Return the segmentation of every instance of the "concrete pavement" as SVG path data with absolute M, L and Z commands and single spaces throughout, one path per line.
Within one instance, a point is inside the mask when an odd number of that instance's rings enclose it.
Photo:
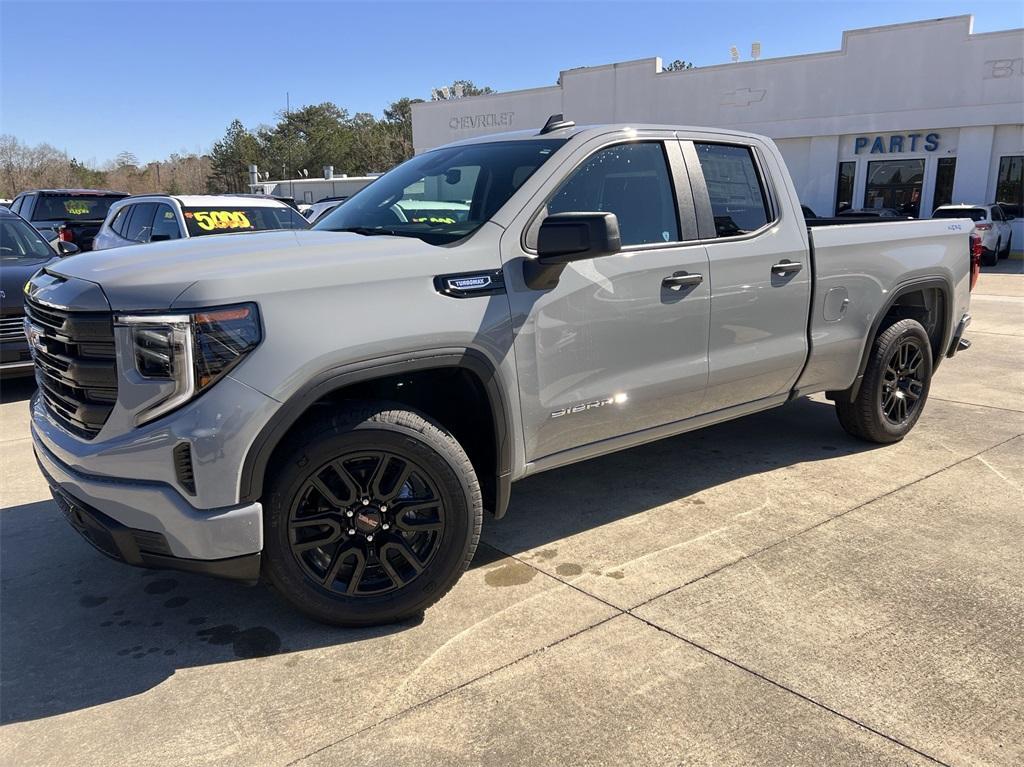
M 839 429 L 831 405 L 820 398 L 528 479 L 516 486 L 507 518 L 485 521 L 484 543 L 472 568 L 448 597 L 411 624 L 363 631 L 328 629 L 297 616 L 267 591 L 180 574 L 145 572 L 106 561 L 75 536 L 50 502 L 26 441 L 28 385 L 3 382 L 0 425 L 0 763 L 7 764 L 710 764 L 1012 764 L 1024 761 L 1024 670 L 1019 649 L 1024 616 L 1024 278 L 1018 261 L 985 272 L 973 299 L 972 349 L 940 367 L 923 420 L 903 443 L 881 448 L 851 440 Z

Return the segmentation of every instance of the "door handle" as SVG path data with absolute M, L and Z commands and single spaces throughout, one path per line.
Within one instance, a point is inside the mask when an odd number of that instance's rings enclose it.
M 662 285 L 674 291 L 678 291 L 685 287 L 691 287 L 700 284 L 703 280 L 703 275 L 699 273 L 691 274 L 684 272 L 678 272 L 663 279 Z
M 792 262 L 788 260 L 784 260 L 775 264 L 771 268 L 772 274 L 784 275 L 799 272 L 803 267 L 801 263 L 797 262 Z

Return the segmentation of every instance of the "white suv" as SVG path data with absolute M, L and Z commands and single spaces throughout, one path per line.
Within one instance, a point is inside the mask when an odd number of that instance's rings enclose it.
M 94 241 L 93 249 L 100 250 L 138 244 L 225 233 L 285 229 L 309 229 L 309 222 L 290 206 L 271 198 L 222 195 L 143 195 L 125 198 L 112 205 Z
M 1014 220 L 1014 216 L 1005 214 L 1001 206 L 997 204 L 982 205 L 960 204 L 942 205 L 933 212 L 933 218 L 971 218 L 975 223 L 975 231 L 982 239 L 982 266 L 995 266 L 1000 259 L 1007 258 L 1011 250 L 1012 231 L 1010 221 Z

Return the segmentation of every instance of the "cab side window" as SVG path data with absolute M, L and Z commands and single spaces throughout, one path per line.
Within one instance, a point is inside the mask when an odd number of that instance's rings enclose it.
M 166 204 L 161 204 L 157 207 L 152 227 L 151 241 L 166 240 L 172 240 L 180 238 L 180 231 L 176 214 L 172 208 Z
M 110 225 L 110 229 L 120 236 L 124 237 L 125 226 L 130 215 L 133 205 L 126 205 L 117 211 Z
M 135 205 L 125 231 L 124 237 L 135 242 L 148 242 L 151 234 L 155 212 L 157 207 L 157 203 L 140 203 Z
M 549 201 L 546 210 L 547 215 L 566 212 L 609 212 L 617 215 L 620 231 L 623 246 L 676 242 L 681 239 L 676 204 L 669 169 L 662 142 L 638 142 L 612 146 L 598 151 L 577 168 Z M 535 246 L 539 223 L 532 228 L 529 245 Z
M 750 147 L 720 144 L 694 143 L 705 180 L 712 209 L 717 237 L 728 237 L 750 233 L 764 227 L 770 220 L 768 200 Z

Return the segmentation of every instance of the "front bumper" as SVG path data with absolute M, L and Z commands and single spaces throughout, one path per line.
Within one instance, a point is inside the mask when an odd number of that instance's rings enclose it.
M 51 484 L 51 491 L 59 509 L 75 530 L 98 551 L 115 560 L 135 566 L 158 569 L 170 569 L 196 573 L 245 582 L 255 582 L 260 578 L 261 553 L 214 560 L 187 559 L 171 555 L 166 538 L 159 533 L 129 528 L 112 518 L 72 497 L 55 484 Z
M 109 545 L 97 546 L 104 553 L 131 564 L 206 572 L 234 577 L 240 566 L 245 580 L 258 572 L 259 553 L 262 549 L 262 508 L 259 502 L 214 509 L 195 509 L 170 485 L 159 481 L 119 478 L 86 474 L 65 464 L 45 445 L 34 422 L 32 428 L 33 448 L 40 467 L 60 505 L 77 510 L 70 513 L 69 520 L 93 545 L 97 545 L 97 536 Z M 250 557 L 249 563 L 226 562 L 240 557 Z M 144 538 L 151 545 L 139 545 Z

